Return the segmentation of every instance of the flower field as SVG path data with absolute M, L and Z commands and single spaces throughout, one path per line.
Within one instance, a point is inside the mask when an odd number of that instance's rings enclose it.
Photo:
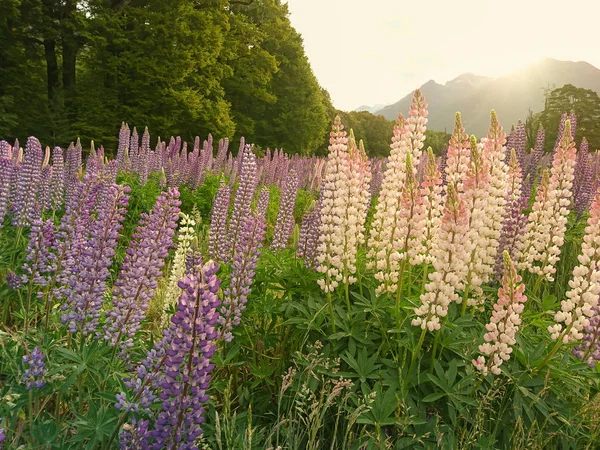
M 599 370 L 600 346 L 600 154 L 591 152 L 584 137 L 577 136 L 577 117 L 563 114 L 553 152 L 544 154 L 545 131 L 540 127 L 534 149 L 527 149 L 523 123 L 507 135 L 493 110 L 487 136 L 468 136 L 458 113 L 447 149 L 424 148 L 428 106 L 419 89 L 406 116 L 398 116 L 387 159 L 368 158 L 363 142 L 336 117 L 326 158 L 289 155 L 280 150 L 262 152 L 242 140 L 234 150 L 227 139 L 186 142 L 179 137 L 151 145 L 151 137 L 123 123 L 114 157 L 101 147 L 84 149 L 79 141 L 65 149 L 44 147 L 34 136 L 23 146 L 0 140 L 0 447 L 7 449 L 464 449 L 595 449 L 600 435 Z

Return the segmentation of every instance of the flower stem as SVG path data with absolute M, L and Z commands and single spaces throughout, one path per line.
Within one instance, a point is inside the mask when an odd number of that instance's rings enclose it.
M 423 328 L 416 348 L 413 353 L 411 357 L 411 361 L 408 372 L 405 379 L 404 384 L 405 389 L 408 387 L 417 358 L 423 344 L 426 334 L 427 328 Z
M 329 309 L 331 321 L 332 329 L 335 334 L 336 331 L 335 320 L 333 308 L 332 303 L 332 299 L 331 292 L 328 292 L 327 295 Z

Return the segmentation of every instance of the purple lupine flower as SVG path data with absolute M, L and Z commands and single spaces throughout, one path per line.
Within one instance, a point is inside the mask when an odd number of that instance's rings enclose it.
M 295 171 L 292 169 L 288 175 L 284 193 L 280 203 L 280 207 L 273 236 L 273 240 L 271 246 L 271 250 L 284 249 L 286 246 L 295 224 L 293 213 L 295 205 L 298 188 L 298 179 Z
M 41 212 L 44 212 L 50 209 L 51 205 L 51 191 L 50 193 L 51 185 L 52 167 L 49 165 L 47 165 L 42 168 L 41 172 L 41 176 L 39 189 L 38 196 L 38 204 Z
M 220 139 L 218 148 L 217 155 L 214 162 L 213 168 L 213 172 L 217 174 L 223 170 L 226 163 L 229 143 L 229 138 Z
M 599 360 L 600 362 L 600 308 L 597 306 L 593 308 L 593 315 L 589 318 L 589 322 L 588 326 L 584 328 L 584 335 L 581 345 L 575 346 L 573 350 L 573 354 L 591 367 L 594 367 Z
M 139 173 L 138 159 L 139 145 L 139 138 L 137 130 L 135 126 L 134 127 L 130 138 L 129 149 L 129 158 L 131 162 L 132 170 L 135 173 Z
M 447 158 L 448 146 L 444 146 L 442 149 L 440 161 L 439 166 L 439 170 L 441 175 L 442 181 L 442 186 L 446 186 L 446 173 L 445 169 L 447 164 Z
M 6 433 L 5 428 L 0 428 L 0 450 L 2 450 L 4 441 L 6 440 Z M 0 424 L 3 420 L 3 418 L 0 418 Z
M 262 217 L 266 217 L 268 206 L 269 205 L 270 191 L 268 187 L 263 187 L 260 192 L 256 207 L 256 215 Z
M 46 385 L 45 377 L 47 370 L 45 363 L 44 364 L 45 356 L 37 346 L 30 354 L 23 356 L 22 360 L 24 365 L 28 366 L 25 371 L 22 380 L 25 383 L 27 391 L 34 389 L 41 389 Z
M 138 450 L 143 449 L 145 444 L 149 438 L 148 430 L 149 424 L 149 420 L 140 420 L 139 422 L 133 419 L 131 424 L 125 424 L 119 436 L 121 450 Z
M 109 268 L 112 264 L 115 253 L 115 249 L 124 218 L 129 198 L 127 194 L 130 187 L 112 184 L 109 189 L 110 195 L 106 196 L 106 203 L 99 209 L 97 219 L 91 224 L 87 241 L 80 251 L 76 272 L 72 273 L 69 278 L 69 290 L 67 301 L 63 306 L 63 310 L 68 310 L 61 318 L 62 323 L 68 325 L 69 332 L 73 334 L 81 331 L 84 337 L 96 331 L 106 288 L 106 280 L 110 274 Z
M 17 180 L 15 202 L 11 205 L 13 216 L 13 224 L 19 227 L 28 226 L 39 214 L 36 200 L 41 174 L 41 168 L 43 156 L 42 148 L 38 139 L 34 137 L 29 137 L 26 146 L 23 164 L 18 173 Z
M 250 295 L 258 259 L 261 252 L 262 245 L 265 235 L 266 222 L 264 216 L 250 214 L 244 221 L 239 241 L 234 250 L 230 284 L 224 292 L 224 301 L 221 310 L 221 338 L 229 343 L 233 338 L 232 329 L 241 322 L 241 316 L 246 304 L 249 293 Z
M 59 210 L 62 206 L 64 198 L 65 176 L 63 150 L 59 147 L 54 147 L 52 154 L 52 171 L 50 184 L 51 186 L 51 206 L 54 211 Z
M 66 159 L 64 171 L 65 200 L 65 204 L 69 202 L 73 195 L 79 180 L 79 174 L 81 171 L 81 154 L 77 147 L 71 143 L 66 152 Z
M 7 211 L 8 207 L 9 194 L 10 194 L 11 179 L 13 175 L 13 164 L 11 159 L 7 157 L 0 156 L 0 228 L 2 228 L 3 221 Z
M 569 114 L 565 113 L 562 114 L 557 135 L 557 140 L 554 147 L 554 152 L 555 152 L 562 138 L 564 131 L 566 121 L 569 120 L 571 124 L 571 130 L 572 140 L 575 141 L 576 131 L 576 115 L 572 110 Z
M 589 150 L 589 145 L 586 139 L 584 137 L 581 142 L 579 151 L 577 154 L 577 163 L 575 173 L 575 178 L 573 183 L 574 195 L 574 210 L 578 213 L 578 217 L 581 217 L 590 204 L 592 197 L 594 193 L 593 188 L 594 167 L 592 165 Z
M 143 187 L 147 182 L 149 175 L 148 159 L 151 150 L 150 145 L 150 135 L 147 127 L 146 126 L 142 138 L 142 142 L 141 146 L 139 150 L 138 162 L 139 168 L 139 175 L 140 183 Z
M 23 283 L 36 284 L 40 286 L 47 286 L 50 278 L 49 274 L 53 273 L 56 269 L 56 256 L 52 251 L 55 245 L 55 239 L 54 224 L 51 219 L 44 221 L 37 219 L 32 223 L 28 245 L 26 249 L 26 257 L 25 262 L 22 268 L 26 275 L 23 276 Z M 43 292 L 39 291 L 38 297 L 42 296 Z
M 306 268 L 316 268 L 317 264 L 317 250 L 321 224 L 320 211 L 320 200 L 313 210 L 305 214 L 301 226 L 298 245 L 297 254 L 298 258 L 304 258 Z
M 138 330 L 148 308 L 149 302 L 154 296 L 164 262 L 172 245 L 180 210 L 179 191 L 175 188 L 170 188 L 167 192 L 163 192 L 158 198 L 151 214 L 143 213 L 126 254 L 118 279 L 114 282 L 113 297 L 113 309 L 107 312 L 107 320 L 104 329 L 104 337 L 112 347 L 120 344 L 122 348 L 127 348 L 133 345 L 132 339 Z
M 220 186 L 214 201 L 211 216 L 211 222 L 209 231 L 208 246 L 208 253 L 210 257 L 218 261 L 224 261 L 228 260 L 229 248 L 227 237 L 227 219 L 231 193 L 231 188 L 221 179 Z
M 510 156 L 510 152 L 513 147 L 516 153 L 517 159 L 521 168 L 524 168 L 525 164 L 526 150 L 526 133 L 525 124 L 519 120 L 517 125 L 515 129 L 514 138 L 512 143 L 512 147 L 508 147 L 507 143 L 507 155 L 506 159 L 508 160 Z
M 234 204 L 228 229 L 228 249 L 227 253 L 228 257 L 226 261 L 228 261 L 237 245 L 244 224 L 244 220 L 251 215 L 251 206 L 257 185 L 257 177 L 256 158 L 249 145 L 244 147 L 242 162 L 242 166 L 239 178 L 239 185 L 235 197 Z
M 6 278 L 6 283 L 10 289 L 14 290 L 18 290 L 19 289 L 23 286 L 21 278 L 14 272 L 10 270 L 6 273 L 5 280 Z
M 208 400 L 207 390 L 214 365 L 209 362 L 216 349 L 216 341 L 218 334 L 216 328 L 219 318 L 218 308 L 220 304 L 217 294 L 220 282 L 216 275 L 218 266 L 210 260 L 199 273 L 185 276 L 178 284 L 183 291 L 179 297 L 178 310 L 172 318 L 170 327 L 163 332 L 164 337 L 157 349 L 152 350 L 138 371 L 136 381 L 128 382 L 135 386 L 136 400 L 142 399 L 148 407 L 156 396 L 161 400 L 162 406 L 147 433 L 144 425 L 140 434 L 144 439 L 139 448 L 154 449 L 174 448 L 187 450 L 198 449 L 194 442 L 202 433 L 201 425 L 204 421 L 204 409 L 202 405 Z M 135 410 L 139 406 L 134 402 L 128 402 L 123 393 L 118 396 L 117 408 Z M 122 442 L 122 448 L 132 448 L 127 446 L 131 442 Z
M 195 242 L 192 242 L 189 250 L 185 260 L 185 267 L 186 265 L 185 274 L 187 275 L 195 273 L 198 269 L 202 267 L 203 263 L 202 253 Z
M 540 125 L 536 138 L 536 142 L 533 150 L 530 155 L 526 170 L 523 173 L 524 182 L 523 189 L 524 198 L 528 201 L 531 193 L 532 186 L 533 186 L 540 163 L 544 154 L 545 136 L 545 129 Z
M 12 153 L 10 144 L 6 141 L 4 140 L 0 140 L 0 158 L 11 158 L 11 153 Z
M 371 182 L 370 187 L 371 199 L 377 198 L 383 181 L 383 176 L 382 163 L 383 162 L 379 161 L 375 164 L 371 164 L 372 171 Z

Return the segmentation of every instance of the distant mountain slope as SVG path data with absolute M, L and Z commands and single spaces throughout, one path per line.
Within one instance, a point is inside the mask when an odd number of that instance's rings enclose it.
M 373 106 L 363 105 L 362 105 L 355 109 L 354 111 L 358 112 L 363 111 L 367 111 L 371 113 L 374 113 L 382 109 L 387 105 L 383 104 L 377 104 Z
M 421 89 L 429 105 L 429 119 L 428 128 L 439 131 L 446 129 L 450 133 L 453 127 L 454 113 L 460 110 L 467 133 L 481 136 L 485 134 L 489 125 L 489 111 L 495 109 L 502 125 L 507 129 L 518 121 L 526 118 L 529 108 L 536 112 L 544 109 L 544 89 L 561 87 L 566 84 L 571 84 L 577 87 L 594 90 L 600 94 L 600 70 L 586 62 L 575 62 L 546 59 L 515 73 L 494 79 L 466 73 L 442 85 L 431 80 L 423 85 Z M 411 103 L 412 92 L 399 101 L 374 113 L 383 115 L 389 119 L 395 119 L 400 112 L 406 114 Z

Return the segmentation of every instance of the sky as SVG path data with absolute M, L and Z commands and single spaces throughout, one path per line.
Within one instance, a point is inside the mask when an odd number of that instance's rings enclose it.
M 392 104 L 431 79 L 442 84 L 465 72 L 494 77 L 510 73 L 545 58 L 589 62 L 600 69 L 600 0 L 430 0 L 409 2 L 404 0 L 288 0 L 291 23 L 303 37 L 306 55 L 321 86 L 328 90 L 336 107 L 343 110 L 353 110 L 361 105 Z

